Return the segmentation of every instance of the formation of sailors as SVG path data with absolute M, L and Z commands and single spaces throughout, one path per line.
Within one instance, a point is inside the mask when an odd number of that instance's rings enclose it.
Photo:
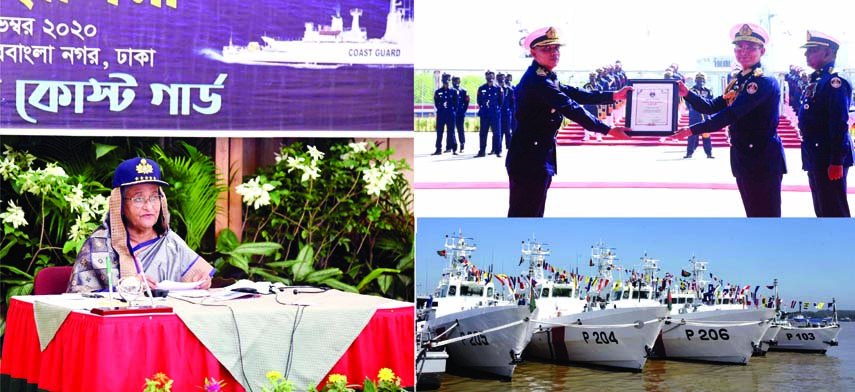
M 505 149 L 509 148 L 511 136 L 516 127 L 513 114 L 515 109 L 515 98 L 512 73 L 498 73 L 488 70 L 485 74 L 485 83 L 479 87 L 476 94 L 477 114 L 480 120 L 479 149 L 476 157 L 484 157 L 490 132 L 492 131 L 491 149 L 489 154 L 500 157 L 503 150 L 503 140 Z M 441 77 L 442 86 L 434 92 L 434 104 L 437 111 L 435 152 L 431 155 L 440 155 L 447 152 L 456 155 L 465 151 L 465 116 L 471 101 L 470 93 L 460 85 L 460 77 L 444 73 Z M 443 150 L 443 137 L 445 141 L 445 147 Z

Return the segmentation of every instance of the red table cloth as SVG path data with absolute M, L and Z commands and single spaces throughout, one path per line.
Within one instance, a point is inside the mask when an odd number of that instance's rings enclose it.
M 192 391 L 203 385 L 206 377 L 226 381 L 225 391 L 245 391 L 234 378 L 198 340 L 175 314 L 102 317 L 86 313 L 71 312 L 45 351 L 41 352 L 33 314 L 33 304 L 13 298 L 7 316 L 6 330 L 0 367 L 0 391 L 27 390 L 104 392 L 143 390 L 146 378 L 152 378 L 155 373 L 162 372 L 174 380 L 173 391 Z M 350 383 L 362 383 L 365 377 L 375 380 L 379 370 L 384 367 L 392 369 L 401 379 L 402 387 L 412 387 L 414 382 L 414 311 L 412 307 L 377 310 L 367 325 L 323 380 L 317 382 L 324 383 L 329 374 L 344 374 Z M 300 366 L 300 360 L 296 358 L 293 366 Z

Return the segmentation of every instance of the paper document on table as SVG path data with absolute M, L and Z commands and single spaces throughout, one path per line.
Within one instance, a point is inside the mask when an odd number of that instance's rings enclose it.
M 259 294 L 243 292 L 239 292 L 227 290 L 216 292 L 211 293 L 210 298 L 217 301 L 222 301 L 238 299 L 243 298 L 253 298 L 260 297 Z
M 235 283 L 224 288 L 229 291 L 236 288 L 253 288 L 261 294 L 265 294 L 270 293 L 271 282 L 264 281 L 260 282 L 254 282 L 246 279 L 242 279 L 235 282 Z
M 210 296 L 212 294 L 207 290 L 201 290 L 195 289 L 197 290 L 183 290 L 173 291 L 169 293 L 169 297 L 186 298 L 202 298 Z
M 190 290 L 195 289 L 204 281 L 190 282 L 180 282 L 165 280 L 157 283 L 156 289 L 162 289 L 174 291 L 175 290 Z

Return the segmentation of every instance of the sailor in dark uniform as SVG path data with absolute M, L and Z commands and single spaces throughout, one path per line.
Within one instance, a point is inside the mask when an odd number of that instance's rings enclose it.
M 518 128 L 512 138 L 506 161 L 510 192 L 508 217 L 543 217 L 546 197 L 553 176 L 556 172 L 556 134 L 566 116 L 584 128 L 604 134 L 609 134 L 618 139 L 626 139 L 623 126 L 611 128 L 586 111 L 579 103 L 588 104 L 610 103 L 618 99 L 624 99 L 630 86 L 615 92 L 592 92 L 567 86 L 559 82 L 553 70 L 559 63 L 561 42 L 556 28 L 546 27 L 533 32 L 524 40 L 524 48 L 528 48 L 534 59 L 516 87 L 517 104 L 515 114 L 518 121 Z
M 515 107 L 515 100 L 514 91 L 510 83 L 511 74 L 506 74 L 504 80 L 504 94 L 501 117 L 501 124 L 502 136 L 497 151 L 501 151 L 501 140 L 504 140 L 505 149 L 510 149 L 510 143 L 512 132 L 512 125 L 513 111 Z
M 501 98 L 502 103 L 500 109 L 498 127 L 498 132 L 493 131 L 492 144 L 490 155 L 494 154 L 498 157 L 501 157 L 502 145 L 502 138 L 506 131 L 505 127 L 510 125 L 503 121 L 506 107 L 508 104 L 507 89 L 504 84 L 504 79 L 505 75 L 500 72 L 496 75 L 496 84 L 501 90 L 502 100 Z
M 513 134 L 517 128 L 517 122 L 515 117 L 513 114 L 515 110 L 516 106 L 516 95 L 515 87 L 512 82 L 513 82 L 513 75 L 509 73 L 505 77 L 506 84 L 511 90 L 514 95 L 514 99 L 512 103 L 511 114 L 511 127 L 510 125 L 511 134 Z M 507 140 L 507 148 L 509 148 L 510 140 Z
M 806 49 L 805 54 L 807 64 L 816 71 L 810 75 L 810 82 L 802 95 L 800 109 L 798 113 L 799 127 L 803 139 L 801 145 L 802 167 L 807 172 L 813 200 L 814 209 L 817 217 L 851 217 L 847 197 L 847 189 L 846 180 L 849 167 L 853 165 L 853 146 L 848 130 L 849 108 L 852 91 L 851 84 L 834 69 L 837 52 L 840 46 L 837 40 L 825 34 L 815 31 L 808 31 L 806 44 L 801 47 Z
M 455 111 L 455 121 L 459 146 L 459 152 L 463 154 L 465 143 L 465 116 L 469 106 L 470 100 L 467 90 L 460 86 L 460 77 L 454 76 L 452 79 L 452 85 L 453 89 L 457 90 L 458 96 L 458 105 Z
M 703 138 L 703 147 L 708 159 L 712 159 L 712 147 L 710 133 L 705 133 L 701 135 L 692 135 L 688 137 L 687 152 L 683 159 L 691 158 L 699 142 L 699 138 Z M 711 90 L 705 86 L 705 74 L 699 72 L 695 77 L 695 84 L 690 90 L 701 97 L 708 99 L 712 98 Z M 689 123 L 690 125 L 702 122 L 708 120 L 711 116 L 699 112 L 695 110 L 689 104 Z
M 455 111 L 457 104 L 457 91 L 449 87 L 449 83 L 451 76 L 444 72 L 441 77 L 442 86 L 435 91 L 434 97 L 435 107 L 437 111 L 436 118 L 436 136 L 435 151 L 432 155 L 442 155 L 442 138 L 444 129 L 447 133 L 446 140 L 446 144 L 448 151 L 452 151 L 452 146 L 456 145 L 454 133 Z M 456 150 L 453 155 L 457 155 Z
M 502 89 L 495 84 L 495 73 L 488 70 L 485 74 L 486 83 L 480 86 L 477 93 L 477 102 L 479 107 L 478 114 L 480 118 L 479 147 L 479 151 L 476 157 L 484 157 L 486 149 L 488 132 L 492 129 L 494 133 L 499 132 L 501 108 L 503 102 L 502 98 Z
M 679 93 L 698 112 L 713 115 L 709 120 L 680 129 L 674 136 L 680 138 L 718 131 L 729 125 L 731 142 L 730 157 L 732 170 L 748 217 L 781 217 L 781 180 L 786 168 L 783 146 L 777 132 L 779 117 L 780 88 L 773 74 L 765 75 L 759 60 L 765 52 L 768 35 L 761 27 L 753 24 L 741 24 L 734 27 L 731 32 L 736 60 L 742 65 L 742 70 L 726 88 L 724 95 L 711 99 L 705 99 L 690 91 L 682 82 L 678 82 Z

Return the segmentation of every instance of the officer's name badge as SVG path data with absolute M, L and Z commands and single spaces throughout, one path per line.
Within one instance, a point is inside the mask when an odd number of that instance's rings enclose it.
M 833 88 L 837 88 L 841 87 L 842 83 L 842 81 L 839 77 L 835 77 L 830 80 L 830 84 Z
M 763 68 L 756 68 L 753 72 L 753 76 L 756 77 L 761 77 L 764 73 L 765 72 L 761 69 Z
M 754 82 L 752 82 L 748 84 L 746 88 L 746 92 L 749 94 L 753 94 L 757 92 L 758 88 L 758 85 Z

